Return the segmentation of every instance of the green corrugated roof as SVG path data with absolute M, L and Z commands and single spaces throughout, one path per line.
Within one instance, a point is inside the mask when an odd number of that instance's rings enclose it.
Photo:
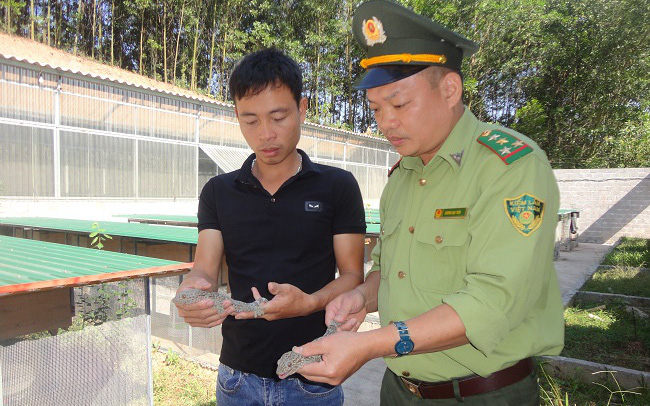
M 131 237 L 141 239 L 192 244 L 196 244 L 198 239 L 198 232 L 196 228 L 173 227 L 146 224 L 102 221 L 98 221 L 100 228 L 104 229 L 106 234 L 113 236 Z M 8 225 L 62 231 L 76 232 L 89 234 L 93 232 L 92 225 L 94 221 L 85 220 L 65 219 L 38 217 L 12 217 L 10 218 L 0 218 L 0 225 Z
M 65 286 L 71 286 L 88 283 L 95 283 L 101 281 L 141 276 L 182 270 L 188 265 L 179 262 L 120 253 L 5 236 L 0 236 L 0 294 Z
M 196 215 L 191 216 L 189 215 L 174 215 L 152 214 L 132 214 L 128 215 L 117 215 L 113 217 L 120 217 L 132 219 L 143 220 L 151 220 L 170 221 L 194 223 L 198 222 L 198 219 Z
M 371 234 L 375 234 L 378 235 L 380 231 L 380 224 L 376 223 L 367 223 L 366 226 L 366 233 L 367 235 Z

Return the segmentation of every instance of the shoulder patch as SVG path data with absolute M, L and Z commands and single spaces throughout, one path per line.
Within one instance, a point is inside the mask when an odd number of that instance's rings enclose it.
M 484 132 L 478 137 L 477 142 L 485 146 L 498 156 L 507 165 L 508 165 L 522 157 L 533 151 L 533 148 L 515 136 L 502 131 L 494 129 L 496 130 L 488 130 Z
M 394 171 L 395 170 L 398 168 L 401 162 L 402 158 L 400 156 L 400 159 L 389 169 L 388 174 L 387 176 L 390 177 Z
M 516 197 L 504 199 L 504 206 L 506 214 L 512 224 L 519 233 L 524 236 L 529 236 L 541 226 L 543 220 L 545 207 L 545 202 L 531 194 L 525 193 Z

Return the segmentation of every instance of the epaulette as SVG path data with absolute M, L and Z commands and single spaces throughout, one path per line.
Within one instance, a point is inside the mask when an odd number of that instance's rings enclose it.
M 402 158 L 400 156 L 400 159 L 389 169 L 388 174 L 387 176 L 390 177 L 394 171 L 394 170 L 398 168 L 401 162 Z
M 495 129 L 493 130 L 486 130 L 478 137 L 477 141 L 481 144 L 485 146 L 498 156 L 507 165 L 508 165 L 533 151 L 532 147 L 513 135 L 507 133 L 500 130 Z

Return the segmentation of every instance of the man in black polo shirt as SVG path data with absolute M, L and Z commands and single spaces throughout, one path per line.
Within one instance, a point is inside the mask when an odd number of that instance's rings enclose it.
M 277 50 L 266 49 L 247 56 L 234 68 L 229 87 L 242 133 L 253 153 L 239 170 L 212 178 L 203 188 L 198 208 L 199 236 L 194 266 L 177 291 L 194 288 L 216 291 L 222 256 L 226 256 L 232 298 L 250 303 L 261 296 L 271 300 L 262 306 L 266 314 L 257 320 L 252 313 L 240 313 L 233 317 L 229 305 L 223 314 L 218 313 L 210 300 L 179 307 L 179 313 L 191 326 L 210 327 L 222 324 L 223 343 L 217 388 L 218 406 L 241 405 L 343 405 L 342 388 L 307 381 L 298 375 L 281 381 L 275 373 L 278 360 L 283 353 L 319 337 L 325 332 L 324 309 L 327 303 L 339 294 L 354 288 L 363 281 L 363 252 L 365 221 L 362 198 L 357 182 L 348 171 L 313 163 L 303 151 L 296 149 L 300 136 L 300 126 L 305 120 L 307 101 L 302 95 L 302 79 L 300 69 L 294 61 Z M 334 278 L 338 266 L 339 278 Z

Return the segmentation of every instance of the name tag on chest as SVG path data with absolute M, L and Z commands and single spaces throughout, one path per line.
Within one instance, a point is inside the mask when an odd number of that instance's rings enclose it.
M 466 217 L 467 208 L 446 208 L 444 209 L 436 209 L 434 214 L 435 219 L 461 219 Z

